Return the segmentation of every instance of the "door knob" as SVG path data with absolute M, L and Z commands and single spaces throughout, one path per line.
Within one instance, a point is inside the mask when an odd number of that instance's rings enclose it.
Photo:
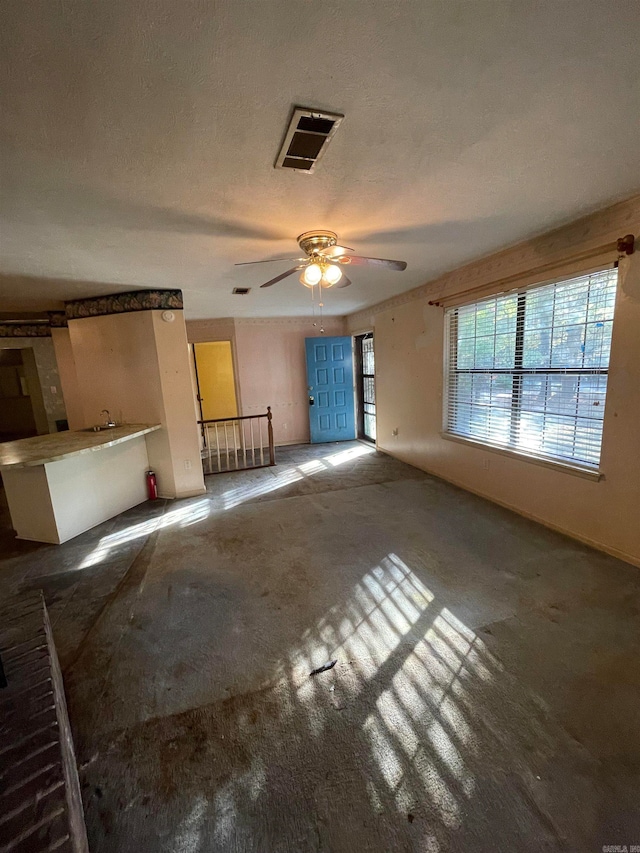
M 315 399 L 313 396 L 309 396 L 309 405 L 312 406 L 315 404 Z

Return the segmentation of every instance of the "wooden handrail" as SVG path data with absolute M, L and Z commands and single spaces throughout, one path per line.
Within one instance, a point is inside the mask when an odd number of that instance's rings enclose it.
M 243 420 L 247 420 L 257 418 L 267 418 L 271 421 L 271 407 L 267 407 L 267 412 L 248 416 L 237 416 L 226 418 L 199 420 L 196 422 L 199 424 L 218 423 Z

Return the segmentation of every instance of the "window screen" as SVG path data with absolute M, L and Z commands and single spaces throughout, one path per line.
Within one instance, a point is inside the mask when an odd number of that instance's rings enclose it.
M 449 340 L 445 426 L 449 433 L 530 454 L 596 468 L 599 464 L 617 276 L 617 268 L 569 280 L 501 295 L 472 304 L 448 309 L 446 316 Z

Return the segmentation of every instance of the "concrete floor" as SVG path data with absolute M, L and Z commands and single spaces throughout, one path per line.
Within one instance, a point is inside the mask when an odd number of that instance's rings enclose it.
M 5 512 L 0 533 L 0 592 L 44 588 L 62 664 L 76 741 L 91 853 L 139 853 L 419 851 L 423 853 L 539 853 L 543 851 L 601 851 L 604 845 L 640 844 L 640 571 L 382 455 L 359 443 L 280 449 L 277 468 L 209 477 L 206 497 L 143 505 L 60 547 L 13 541 Z M 308 671 L 336 657 L 336 668 L 310 679 Z

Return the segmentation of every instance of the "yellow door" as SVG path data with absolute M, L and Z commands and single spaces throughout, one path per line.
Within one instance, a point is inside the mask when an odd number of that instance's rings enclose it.
M 195 343 L 194 348 L 198 385 L 201 402 L 203 420 L 207 420 L 236 417 L 238 413 L 235 386 L 231 345 L 230 341 Z

